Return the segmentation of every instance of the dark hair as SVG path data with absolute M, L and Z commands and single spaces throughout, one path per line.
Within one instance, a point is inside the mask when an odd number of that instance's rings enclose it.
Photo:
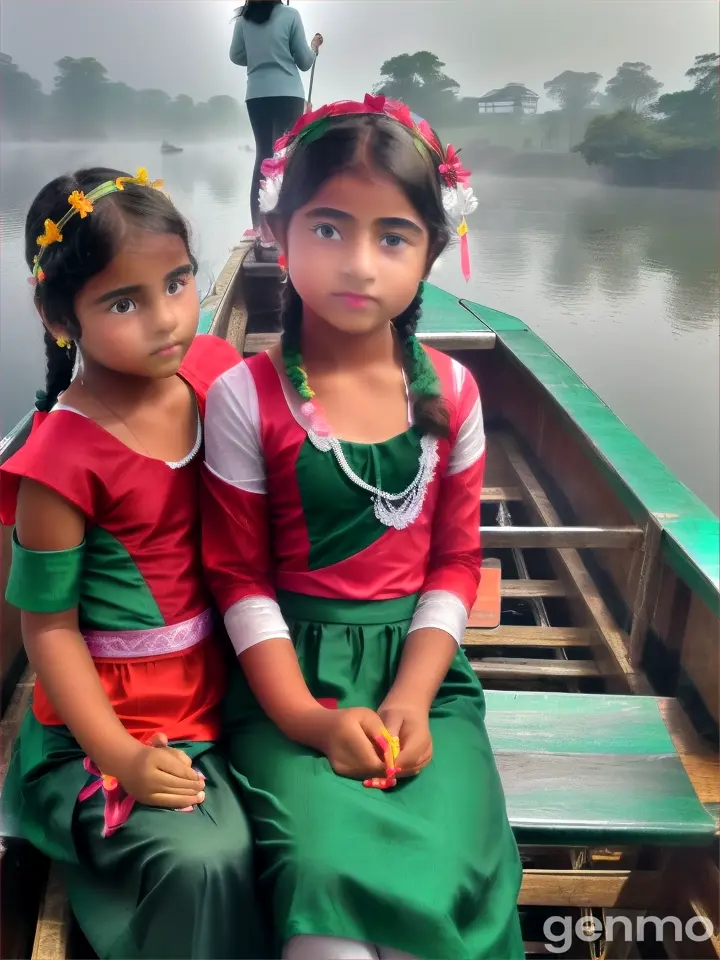
M 447 245 L 451 235 L 442 199 L 439 165 L 442 161 L 416 140 L 411 132 L 396 121 L 383 115 L 363 114 L 337 117 L 323 122 L 327 124 L 319 136 L 310 136 L 291 145 L 277 207 L 268 217 L 271 226 L 277 222 L 286 228 L 294 212 L 309 202 L 326 181 L 342 172 L 371 169 L 382 171 L 396 181 L 422 219 L 429 233 L 428 269 Z M 432 363 L 426 352 L 418 346 L 414 336 L 422 311 L 423 285 L 421 281 L 417 294 L 405 310 L 392 321 L 404 348 L 404 364 L 411 391 L 415 392 L 414 421 L 420 431 L 446 437 L 449 432 L 449 418 L 446 405 L 439 393 Z M 292 349 L 299 349 L 302 318 L 302 303 L 288 276 L 282 312 L 283 344 Z
M 262 24 L 267 22 L 278 5 L 282 5 L 282 0 L 246 0 L 244 6 L 238 9 L 235 19 L 242 18 L 252 22 Z
M 40 263 L 45 279 L 35 287 L 35 301 L 46 323 L 66 330 L 72 342 L 70 349 L 61 349 L 46 328 L 45 337 L 47 365 L 45 392 L 38 392 L 37 409 L 50 409 L 60 393 L 70 385 L 77 352 L 76 344 L 82 333 L 75 312 L 75 299 L 85 284 L 95 275 L 103 270 L 118 253 L 126 228 L 133 227 L 156 233 L 169 233 L 180 237 L 185 245 L 193 268 L 198 268 L 191 251 L 188 225 L 167 196 L 157 189 L 126 183 L 124 189 L 97 200 L 95 208 L 84 220 L 78 215 L 73 216 L 62 229 L 62 242 L 52 244 L 43 251 Z M 25 229 L 25 258 L 31 272 L 39 249 L 37 238 L 44 233 L 44 225 L 47 218 L 57 223 L 69 209 L 68 196 L 76 190 L 86 194 L 104 182 L 131 175 L 119 170 L 97 167 L 58 177 L 42 188 L 34 200 L 27 215 Z

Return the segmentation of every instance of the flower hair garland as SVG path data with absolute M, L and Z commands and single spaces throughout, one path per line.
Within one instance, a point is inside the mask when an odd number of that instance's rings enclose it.
M 50 245 L 63 242 L 63 229 L 69 220 L 77 215 L 84 220 L 94 209 L 94 204 L 100 199 L 112 193 L 124 190 L 126 183 L 158 189 L 165 185 L 162 179 L 151 181 L 147 169 L 140 167 L 134 177 L 124 176 L 102 183 L 86 194 L 75 189 L 68 197 L 69 209 L 57 223 L 47 218 L 44 223 L 44 233 L 36 238 L 40 251 L 34 259 L 32 277 L 28 279 L 34 285 L 44 282 L 45 276 L 40 263 L 44 253 Z
M 338 101 L 301 116 L 292 129 L 274 143 L 274 156 L 263 161 L 261 171 L 265 178 L 260 184 L 260 210 L 264 215 L 274 210 L 278 202 L 289 151 L 297 142 L 307 139 L 311 134 L 317 136 L 324 130 L 326 121 L 335 117 L 366 114 L 385 115 L 409 129 L 415 138 L 438 157 L 444 210 L 461 240 L 461 268 L 467 281 L 470 277 L 470 260 L 466 217 L 476 210 L 478 202 L 469 183 L 470 171 L 464 169 L 457 150 L 451 145 L 444 148 L 426 120 L 415 117 L 406 105 L 382 96 L 366 95 L 363 102 Z

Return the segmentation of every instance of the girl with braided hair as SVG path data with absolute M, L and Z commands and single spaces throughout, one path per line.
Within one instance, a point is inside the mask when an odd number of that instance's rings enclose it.
M 220 960 L 265 957 L 265 936 L 255 897 L 252 837 L 235 783 L 219 746 L 230 647 L 215 621 L 212 600 L 203 579 L 200 546 L 199 485 L 205 397 L 212 378 L 238 363 L 237 351 L 218 337 L 198 336 L 199 302 L 187 222 L 142 167 L 134 177 L 115 169 L 91 168 L 55 178 L 38 192 L 26 219 L 26 256 L 36 309 L 45 327 L 47 374 L 45 390 L 38 393 L 32 432 L 25 444 L 0 466 L 0 522 L 14 527 L 7 600 L 20 610 L 25 651 L 36 675 L 32 704 L 24 718 L 2 791 L 2 827 L 29 841 L 62 868 L 72 912 L 100 960 Z
M 202 513 L 204 568 L 241 666 L 228 696 L 226 718 L 230 759 L 254 827 L 262 889 L 272 907 L 278 954 L 290 960 L 430 958 L 513 960 L 524 956 L 516 904 L 522 871 L 484 721 L 484 691 L 459 646 L 481 577 L 479 518 L 485 447 L 480 397 L 474 378 L 460 364 L 416 340 L 425 278 L 456 227 L 465 241 L 465 215 L 476 205 L 456 153 L 442 148 L 429 126 L 385 98 L 367 97 L 363 103 L 336 103 L 302 119 L 265 165 L 261 204 L 281 248 L 286 272 L 282 343 L 223 373 L 208 390 Z

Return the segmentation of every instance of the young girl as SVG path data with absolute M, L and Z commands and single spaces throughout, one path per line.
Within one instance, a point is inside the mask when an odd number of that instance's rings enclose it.
M 271 898 L 280 950 L 291 960 L 405 957 L 510 960 L 524 956 L 516 904 L 522 872 L 484 722 L 484 693 L 459 645 L 480 577 L 479 517 L 485 446 L 479 393 L 471 375 L 452 359 L 420 345 L 414 334 L 421 310 L 423 281 L 449 238 L 449 217 L 466 236 L 465 216 L 476 204 L 456 152 L 442 148 L 429 126 L 385 98 L 367 97 L 364 103 L 339 103 L 302 118 L 267 165 L 262 204 L 284 253 L 288 273 L 281 345 L 225 372 L 210 388 L 207 406 L 203 549 L 207 574 L 244 673 L 230 695 L 231 755 L 258 838 L 262 884 Z
M 16 525 L 7 600 L 21 609 L 24 644 L 37 677 L 32 708 L 25 718 L 4 789 L 4 805 L 24 837 L 65 867 L 72 910 L 99 958 L 227 958 L 264 956 L 253 886 L 251 841 L 247 821 L 216 746 L 227 673 L 223 644 L 215 629 L 200 563 L 198 491 L 205 398 L 210 382 L 240 359 L 232 347 L 211 336 L 195 337 L 200 309 L 186 223 L 143 169 L 135 178 L 111 169 L 89 169 L 55 179 L 39 192 L 26 219 L 26 252 L 37 309 L 45 326 L 47 387 L 38 397 L 38 421 L 27 442 L 0 470 L 1 517 Z

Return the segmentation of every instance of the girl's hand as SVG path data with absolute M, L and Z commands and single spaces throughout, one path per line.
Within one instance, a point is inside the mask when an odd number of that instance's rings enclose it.
M 317 749 L 327 756 L 335 773 L 348 778 L 363 780 L 384 775 L 385 768 L 374 743 L 374 738 L 382 734 L 383 724 L 379 716 L 372 710 L 365 708 L 350 708 L 335 710 L 327 710 L 323 709 L 326 716 L 318 717 L 316 721 L 319 725 L 316 740 Z
M 311 42 L 311 47 L 313 51 L 317 54 L 320 46 L 324 43 L 323 37 L 320 33 L 316 33 Z
M 192 761 L 185 753 L 162 743 L 162 739 L 155 737 L 152 746 L 140 745 L 131 758 L 114 774 L 127 793 L 140 803 L 151 806 L 178 809 L 201 803 L 205 800 L 203 777 L 192 768 Z
M 378 710 L 378 714 L 391 735 L 399 737 L 400 745 L 400 752 L 395 762 L 398 769 L 396 776 L 399 778 L 417 775 L 431 761 L 433 748 L 429 725 L 428 711 L 412 704 L 395 704 L 387 700 Z

